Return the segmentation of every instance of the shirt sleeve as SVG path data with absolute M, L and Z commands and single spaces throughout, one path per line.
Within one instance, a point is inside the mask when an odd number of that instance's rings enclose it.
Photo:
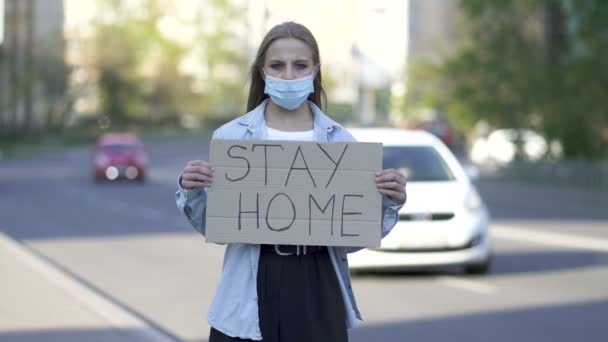
M 398 204 L 393 201 L 385 195 L 383 193 L 382 198 L 382 210 L 383 214 L 382 221 L 382 233 L 381 237 L 383 238 L 388 235 L 399 220 L 398 214 L 400 210 L 404 204 Z
M 205 221 L 206 214 L 207 188 L 200 188 L 189 190 L 181 188 L 181 173 L 177 180 L 177 187 L 178 189 L 175 193 L 176 206 L 180 212 L 182 212 L 195 230 L 204 236 L 206 231 L 206 219 Z M 213 133 L 212 139 L 220 137 L 219 129 Z
M 184 214 L 194 229 L 201 234 L 205 236 L 205 218 L 207 195 L 206 189 L 201 189 L 185 190 L 180 187 L 175 194 L 177 208 Z

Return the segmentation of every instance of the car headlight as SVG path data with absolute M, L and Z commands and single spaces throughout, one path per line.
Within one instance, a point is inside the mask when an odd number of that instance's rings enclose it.
M 482 208 L 483 204 L 481 197 L 479 195 L 475 189 L 471 189 L 471 190 L 465 199 L 465 205 L 466 209 L 473 212 L 478 210 Z

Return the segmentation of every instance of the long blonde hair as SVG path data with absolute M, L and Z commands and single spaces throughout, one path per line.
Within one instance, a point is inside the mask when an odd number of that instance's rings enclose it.
M 274 41 L 284 38 L 293 38 L 298 39 L 305 43 L 311 48 L 313 55 L 313 65 L 320 65 L 320 58 L 319 49 L 315 38 L 308 28 L 300 24 L 293 22 L 286 22 L 275 26 L 268 32 L 262 41 L 259 48 L 255 59 L 251 67 L 251 82 L 247 106 L 247 111 L 251 111 L 266 99 L 268 95 L 264 93 L 265 84 L 260 72 L 264 64 L 267 50 Z M 315 91 L 307 98 L 322 109 L 326 108 L 327 97 L 322 85 L 322 79 L 321 70 L 319 69 L 313 82 Z

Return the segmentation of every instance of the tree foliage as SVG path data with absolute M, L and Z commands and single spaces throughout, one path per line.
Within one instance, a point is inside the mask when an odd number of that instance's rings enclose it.
M 229 0 L 213 0 L 206 3 L 206 8 L 199 12 L 192 24 L 195 28 L 196 35 L 195 44 L 195 49 L 197 56 L 204 64 L 204 76 L 199 81 L 201 93 L 201 104 L 205 112 L 220 119 L 229 116 L 233 116 L 244 111 L 245 107 L 245 84 L 248 79 L 247 74 L 249 65 L 246 54 L 246 45 L 232 31 L 234 27 L 243 26 L 245 9 Z
M 602 158 L 607 156 L 608 136 L 608 98 L 604 94 L 608 86 L 608 30 L 608 2 L 601 0 L 570 1 L 566 0 L 497 1 L 477 0 L 461 0 L 460 5 L 463 16 L 463 28 L 466 38 L 461 47 L 439 65 L 424 63 L 415 67 L 416 71 L 411 79 L 412 89 L 418 86 L 417 97 L 410 99 L 409 105 L 424 103 L 442 108 L 461 129 L 471 129 L 478 120 L 484 119 L 495 127 L 532 127 L 543 131 L 547 136 L 561 140 L 566 157 Z
M 242 87 L 243 80 L 220 76 L 218 70 L 227 65 L 238 69 L 236 76 L 242 75 L 240 68 L 245 60 L 239 50 L 234 48 L 230 26 L 224 25 L 228 19 L 242 16 L 242 9 L 233 9 L 228 1 L 212 1 L 212 8 L 218 14 L 211 25 L 200 9 L 193 23 L 179 22 L 184 26 L 194 26 L 195 40 L 187 43 L 162 31 L 160 23 L 176 8 L 174 3 L 157 0 L 124 1 L 118 0 L 101 0 L 101 6 L 95 26 L 96 52 L 96 66 L 99 73 L 98 82 L 102 111 L 113 123 L 124 124 L 135 121 L 155 124 L 174 123 L 185 113 L 205 116 L 223 109 L 241 109 L 241 104 L 234 95 L 238 90 L 237 85 Z M 208 70 L 204 76 L 184 73 L 183 62 L 194 53 L 197 59 Z M 202 31 L 199 26 L 204 23 L 207 29 Z M 196 86 L 202 84 L 206 87 Z

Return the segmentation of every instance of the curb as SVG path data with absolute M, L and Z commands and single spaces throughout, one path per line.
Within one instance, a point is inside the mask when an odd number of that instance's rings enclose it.
M 119 330 L 127 329 L 135 334 L 144 341 L 163 342 L 183 342 L 179 338 L 120 303 L 91 284 L 66 269 L 60 265 L 23 244 L 0 232 L 0 247 L 6 250 L 35 271 L 43 276 L 56 286 L 67 293 L 76 301 L 89 310 L 97 314 L 112 328 Z

